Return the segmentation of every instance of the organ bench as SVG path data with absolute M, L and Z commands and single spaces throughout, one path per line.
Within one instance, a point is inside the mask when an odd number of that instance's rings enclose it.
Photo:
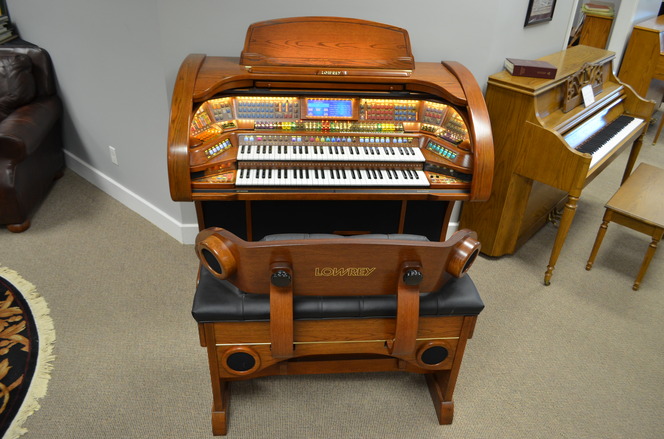
M 484 305 L 467 272 L 480 250 L 473 231 L 461 230 L 444 242 L 432 242 L 418 235 L 380 235 L 356 236 L 288 234 L 271 235 L 259 242 L 246 242 L 224 229 L 211 228 L 198 233 L 196 248 L 201 264 L 192 313 L 198 323 L 201 345 L 207 349 L 213 397 L 212 424 L 214 435 L 227 434 L 230 382 L 271 375 L 395 371 L 425 374 L 440 425 L 452 423 L 454 409 L 453 394 L 467 340 L 472 337 L 476 319 Z

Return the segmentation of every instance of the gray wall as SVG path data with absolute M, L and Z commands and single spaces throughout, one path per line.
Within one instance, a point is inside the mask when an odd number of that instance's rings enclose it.
M 41 0 L 9 0 L 9 11 L 23 38 L 47 49 L 53 58 L 60 92 L 66 108 L 65 141 L 69 167 L 179 240 L 191 243 L 197 228 L 192 203 L 174 203 L 169 197 L 166 164 L 166 143 L 172 86 L 181 62 L 189 52 L 223 56 L 240 56 L 248 24 L 267 19 L 311 15 L 352 17 L 391 24 L 409 30 L 415 60 L 422 61 L 454 60 L 466 65 L 484 88 L 487 76 L 501 69 L 505 57 L 536 58 L 561 50 L 565 45 L 578 0 L 558 0 L 553 21 L 523 28 L 528 0 L 464 0 L 413 0 L 409 2 L 370 0 L 303 1 L 299 0 L 268 1 L 180 0 L 60 0 L 56 2 Z M 655 15 L 660 3 L 653 0 L 622 0 L 621 11 L 628 11 L 620 35 L 615 31 L 611 41 L 622 41 L 615 50 L 620 53 L 630 32 L 634 15 Z M 108 146 L 117 148 L 118 166 L 111 162 Z

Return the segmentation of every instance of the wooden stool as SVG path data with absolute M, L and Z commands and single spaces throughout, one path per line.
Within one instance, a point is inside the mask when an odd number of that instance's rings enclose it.
M 642 163 L 612 197 L 605 206 L 606 210 L 585 270 L 590 270 L 592 266 L 607 229 L 608 223 L 612 221 L 635 230 L 652 236 L 652 241 L 649 246 L 640 269 L 632 289 L 637 291 L 655 252 L 664 232 L 664 170 L 648 164 Z

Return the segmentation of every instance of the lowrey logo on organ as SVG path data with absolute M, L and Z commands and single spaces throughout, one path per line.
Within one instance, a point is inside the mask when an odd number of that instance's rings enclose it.
M 341 268 L 325 267 L 321 268 L 317 267 L 315 270 L 315 276 L 358 276 L 362 277 L 371 275 L 376 268 L 374 267 L 355 267 Z

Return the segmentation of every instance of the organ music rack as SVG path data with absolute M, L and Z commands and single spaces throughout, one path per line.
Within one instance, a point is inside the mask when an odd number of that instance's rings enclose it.
M 168 167 L 171 197 L 176 201 L 195 201 L 200 228 L 221 226 L 246 239 L 279 232 L 394 233 L 419 233 L 436 240 L 444 240 L 454 202 L 486 200 L 490 194 L 493 171 L 493 145 L 488 114 L 480 88 L 470 72 L 458 62 L 426 63 L 414 62 L 407 31 L 392 26 L 361 20 L 330 17 L 302 17 L 261 22 L 250 25 L 241 58 L 190 54 L 182 63 L 174 86 L 168 138 Z

